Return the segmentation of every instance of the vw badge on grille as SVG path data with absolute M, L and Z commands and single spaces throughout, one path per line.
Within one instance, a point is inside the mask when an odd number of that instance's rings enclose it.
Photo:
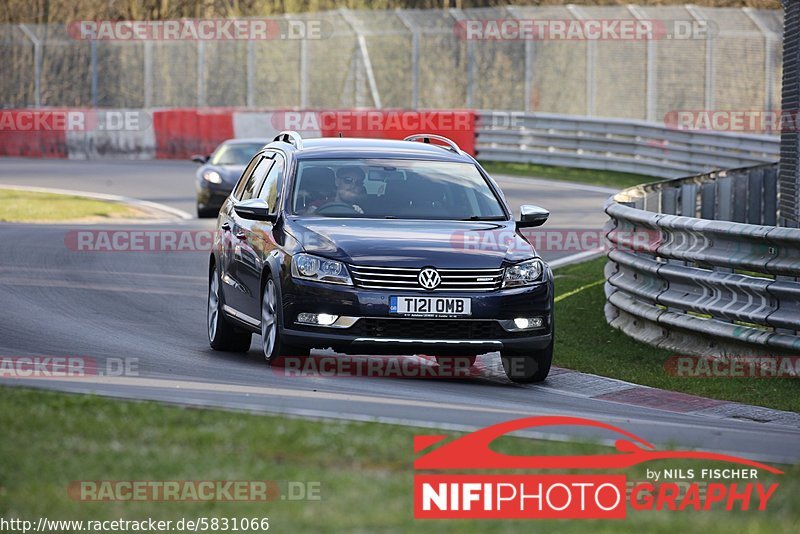
M 441 282 L 441 278 L 439 274 L 435 269 L 431 268 L 425 268 L 419 273 L 418 277 L 418 281 L 421 286 L 426 289 L 432 290 L 439 286 Z

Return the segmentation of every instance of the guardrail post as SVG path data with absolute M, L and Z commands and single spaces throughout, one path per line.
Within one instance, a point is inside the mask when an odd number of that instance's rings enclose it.
M 37 108 L 41 107 L 41 80 L 42 58 L 42 53 L 41 42 L 35 34 L 23 24 L 20 24 L 19 27 L 24 34 L 30 39 L 34 47 L 34 95 L 35 107 Z

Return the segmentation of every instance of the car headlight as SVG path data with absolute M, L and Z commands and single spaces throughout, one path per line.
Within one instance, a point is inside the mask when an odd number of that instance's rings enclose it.
M 218 184 L 222 183 L 222 179 L 219 173 L 215 171 L 209 170 L 203 173 L 202 175 L 205 180 L 211 183 Z
M 532 259 L 507 267 L 504 274 L 503 287 L 515 287 L 529 285 L 536 282 L 541 278 L 544 268 L 543 262 L 539 259 Z
M 352 285 L 352 281 L 346 267 L 343 263 L 307 254 L 302 253 L 294 256 L 292 260 L 291 269 L 293 277 L 297 278 L 317 281 L 338 284 Z

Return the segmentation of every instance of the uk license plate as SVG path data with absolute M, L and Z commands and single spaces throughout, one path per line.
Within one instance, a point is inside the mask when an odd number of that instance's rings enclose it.
M 443 297 L 425 297 L 403 296 L 390 296 L 390 314 L 413 316 L 436 317 L 444 317 L 467 316 L 471 315 L 471 298 Z

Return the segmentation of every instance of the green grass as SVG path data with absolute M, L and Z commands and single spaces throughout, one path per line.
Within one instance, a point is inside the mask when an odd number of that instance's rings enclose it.
M 129 520 L 210 517 L 269 517 L 271 530 L 282 532 L 405 532 L 413 530 L 441 532 L 516 532 L 533 528 L 565 532 L 665 532 L 686 531 L 723 532 L 796 532 L 800 523 L 800 509 L 797 496 L 800 491 L 800 466 L 790 467 L 784 475 L 761 474 L 759 481 L 781 483 L 766 512 L 640 512 L 629 509 L 626 521 L 414 521 L 412 512 L 413 436 L 432 431 L 375 423 L 324 422 L 186 408 L 6 387 L 0 389 L 0 514 L 1 518 L 106 520 L 124 518 Z M 82 502 L 69 499 L 65 488 L 75 480 L 259 480 L 320 482 L 320 501 L 277 501 L 266 503 Z M 610 451 L 595 444 L 552 442 L 504 437 L 492 447 L 507 454 L 589 454 Z M 642 480 L 645 468 L 716 467 L 712 462 L 672 461 L 646 464 L 623 472 L 631 480 Z
M 113 218 L 134 218 L 143 216 L 143 212 L 125 204 L 75 196 L 49 193 L 34 192 L 0 188 L 0 222 L 38 222 L 89 221 Z
M 792 411 L 800 412 L 800 380 L 793 378 L 705 378 L 672 376 L 665 371 L 664 362 L 678 352 L 664 350 L 636 341 L 607 324 L 603 311 L 605 297 L 602 282 L 577 292 L 574 290 L 603 280 L 604 257 L 588 262 L 556 269 L 556 296 L 574 293 L 556 303 L 556 317 L 557 333 L 554 363 L 559 366 L 650 386 L 708 397 Z
M 582 183 L 619 189 L 630 187 L 659 180 L 658 178 L 645 175 L 608 171 L 549 166 L 523 163 L 516 163 L 488 161 L 479 162 L 490 175 L 501 174 L 522 176 Z

